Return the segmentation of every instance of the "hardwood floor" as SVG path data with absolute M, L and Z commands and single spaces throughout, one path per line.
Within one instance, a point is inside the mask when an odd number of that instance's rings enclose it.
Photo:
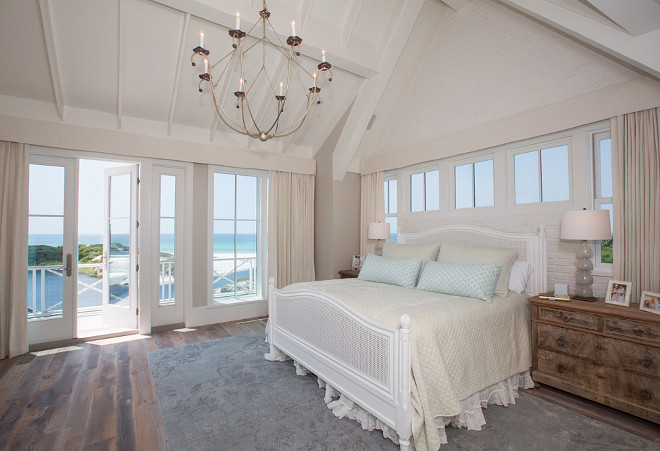
M 266 320 L 260 318 L 251 320 L 158 332 L 148 336 L 134 335 L 88 342 L 49 350 L 31 352 L 15 358 L 0 360 L 0 449 L 26 449 L 63 450 L 75 449 L 166 450 L 167 446 L 157 401 L 148 365 L 147 355 L 148 351 L 266 330 Z
M 0 449 L 89 450 L 119 449 L 124 450 L 167 450 L 166 441 L 156 397 L 148 365 L 147 353 L 152 350 L 264 331 L 266 323 L 265 318 L 157 332 L 149 336 L 134 335 L 88 342 L 49 350 L 33 352 L 11 359 L 0 360 Z M 544 386 L 529 393 L 660 443 L 660 427 L 637 418 Z

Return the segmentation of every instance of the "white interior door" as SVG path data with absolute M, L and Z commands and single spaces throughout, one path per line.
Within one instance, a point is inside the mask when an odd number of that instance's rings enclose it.
M 29 175 L 28 309 L 28 336 L 30 344 L 49 342 L 74 338 L 76 315 L 76 275 L 77 270 L 75 192 L 77 172 L 75 159 L 33 154 L 31 157 Z
M 137 323 L 137 213 L 138 165 L 133 165 L 107 169 L 105 173 L 105 216 L 103 254 L 103 319 L 105 324 L 132 329 L 137 329 Z

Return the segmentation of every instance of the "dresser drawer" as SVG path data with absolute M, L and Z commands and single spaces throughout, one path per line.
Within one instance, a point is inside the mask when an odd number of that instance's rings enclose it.
M 598 337 L 594 334 L 581 332 L 556 326 L 539 323 L 537 326 L 537 344 L 538 348 L 561 352 L 573 355 L 597 360 L 598 356 L 597 341 Z
M 598 328 L 598 316 L 589 313 L 559 309 L 560 308 L 539 307 L 539 319 L 542 320 L 548 321 L 580 327 L 587 329 L 596 331 Z
M 603 332 L 624 337 L 632 338 L 649 342 L 660 344 L 660 325 L 640 322 L 626 319 L 610 317 L 604 317 Z
M 567 383 L 580 386 L 626 402 L 660 412 L 660 385 L 656 379 L 630 373 L 610 367 L 602 366 L 574 357 L 560 354 L 539 348 L 538 353 L 538 371 L 550 375 Z
M 596 346 L 599 359 L 603 363 L 620 369 L 632 371 L 660 379 L 660 348 L 635 343 L 607 337 L 598 337 Z M 657 381 L 658 391 L 658 396 L 660 396 L 660 380 Z

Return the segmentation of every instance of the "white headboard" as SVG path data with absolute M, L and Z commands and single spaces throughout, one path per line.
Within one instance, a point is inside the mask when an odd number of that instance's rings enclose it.
M 397 241 L 403 244 L 419 244 L 443 242 L 443 241 L 455 243 L 488 247 L 497 247 L 514 248 L 518 250 L 519 254 L 518 260 L 531 262 L 534 266 L 534 270 L 527 287 L 527 292 L 532 295 L 547 291 L 546 235 L 544 225 L 539 225 L 537 233 L 516 233 L 504 232 L 468 225 L 451 224 L 437 227 L 421 232 L 398 232 Z

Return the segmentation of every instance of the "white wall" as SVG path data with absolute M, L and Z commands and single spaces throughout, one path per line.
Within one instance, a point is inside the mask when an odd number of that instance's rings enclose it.
M 409 83 L 407 93 L 382 143 L 385 152 L 453 133 L 542 106 L 551 104 L 641 77 L 637 73 L 610 59 L 494 1 L 475 0 L 446 18 L 429 44 L 431 50 L 421 62 L 415 78 Z
M 561 213 L 565 211 L 592 207 L 591 181 L 593 177 L 591 166 L 590 133 L 609 128 L 609 121 L 587 125 L 562 132 L 512 144 L 490 148 L 472 154 L 397 170 L 398 183 L 399 229 L 408 232 L 425 230 L 439 225 L 460 223 L 485 227 L 510 232 L 535 232 L 540 224 L 546 225 L 548 268 L 548 288 L 552 290 L 555 282 L 569 283 L 574 291 L 575 285 L 575 253 L 579 243 L 559 240 Z M 535 142 L 547 141 L 567 137 L 570 141 L 572 185 L 571 200 L 564 202 L 552 202 L 530 205 L 515 205 L 511 199 L 509 183 L 512 176 L 508 162 L 511 150 Z M 453 200 L 450 194 L 453 181 L 453 162 L 470 156 L 492 154 L 494 161 L 494 174 L 495 206 L 456 210 L 452 208 Z M 408 187 L 410 170 L 416 167 L 429 166 L 440 169 L 441 188 L 440 211 L 410 213 Z M 594 293 L 598 296 L 604 296 L 611 273 L 595 271 L 594 276 Z

